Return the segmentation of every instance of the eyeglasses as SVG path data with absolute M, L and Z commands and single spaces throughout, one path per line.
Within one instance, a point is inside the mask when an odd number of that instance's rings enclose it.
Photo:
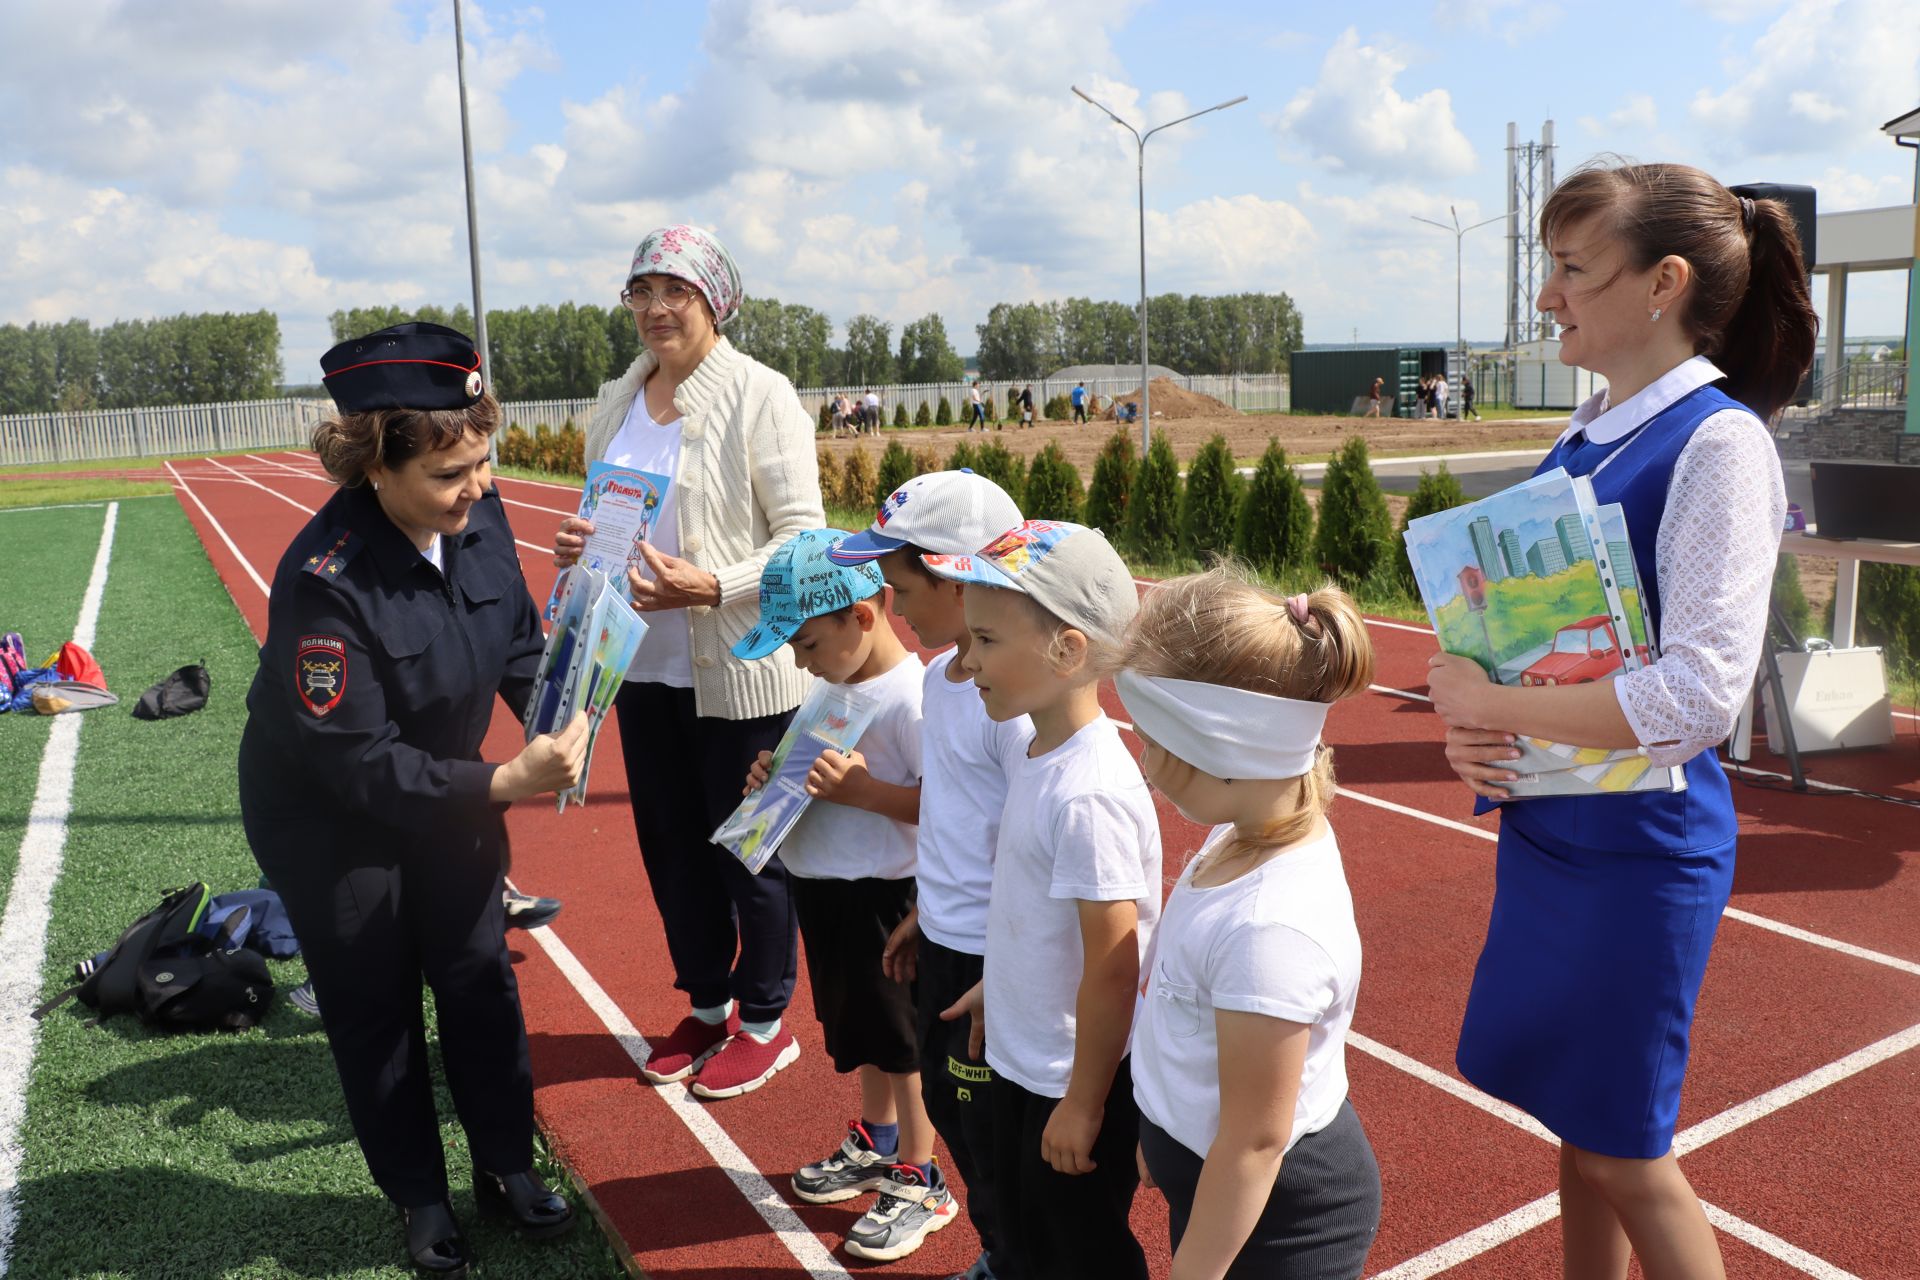
M 658 293 L 644 286 L 635 287 L 630 286 L 622 290 L 620 297 L 622 304 L 628 309 L 636 313 L 646 313 L 657 302 L 671 312 L 683 311 L 698 295 L 698 290 L 684 282 L 673 282 Z

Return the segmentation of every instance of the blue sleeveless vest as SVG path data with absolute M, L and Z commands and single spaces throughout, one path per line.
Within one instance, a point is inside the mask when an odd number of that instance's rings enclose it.
M 1737 826 L 1729 784 L 1715 752 L 1710 748 L 1693 757 L 1684 767 L 1688 789 L 1677 793 L 1642 793 L 1625 796 L 1535 797 L 1503 802 L 1503 821 L 1542 846 L 1567 845 L 1600 850 L 1681 852 L 1717 847 L 1733 840 Z M 1657 637 L 1661 636 L 1662 605 L 1655 547 L 1675 464 L 1701 423 L 1721 410 L 1746 408 L 1712 385 L 1696 388 L 1621 440 L 1598 445 L 1580 434 L 1556 445 L 1534 474 L 1564 466 L 1571 475 L 1589 475 L 1599 502 L 1622 504 L 1643 592 Z

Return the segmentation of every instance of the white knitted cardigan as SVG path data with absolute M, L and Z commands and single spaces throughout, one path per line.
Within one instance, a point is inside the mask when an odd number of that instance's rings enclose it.
M 788 711 L 801 703 L 811 683 L 784 647 L 766 659 L 744 663 L 730 649 L 758 620 L 758 579 L 772 552 L 796 533 L 825 525 L 814 440 L 816 428 L 786 377 L 745 355 L 723 338 L 676 391 L 674 402 L 684 421 L 681 451 L 673 484 L 678 487 L 677 520 L 681 556 L 718 577 L 722 603 L 688 609 L 696 711 L 701 716 L 742 719 Z M 602 459 L 657 359 L 645 350 L 624 374 L 602 386 L 587 429 L 584 453 L 589 461 Z

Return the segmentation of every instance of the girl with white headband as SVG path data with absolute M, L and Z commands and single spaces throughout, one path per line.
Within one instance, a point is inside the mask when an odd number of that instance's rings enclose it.
M 1117 689 L 1146 748 L 1141 760 L 1146 779 L 1190 819 L 1214 829 L 1173 887 L 1148 957 L 1132 1052 L 1135 1095 L 1141 1114 L 1138 1158 L 1142 1180 L 1161 1189 L 1169 1205 L 1173 1280 L 1287 1276 L 1296 1280 L 1351 1280 L 1360 1276 L 1381 1216 L 1381 1183 L 1373 1151 L 1348 1097 L 1343 1042 L 1355 1010 L 1362 952 L 1338 845 L 1325 817 L 1334 792 L 1331 750 L 1320 739 L 1329 704 L 1368 688 L 1374 664 L 1370 642 L 1354 601 L 1332 586 L 1281 601 L 1225 567 L 1163 584 L 1146 594 L 1127 644 Z

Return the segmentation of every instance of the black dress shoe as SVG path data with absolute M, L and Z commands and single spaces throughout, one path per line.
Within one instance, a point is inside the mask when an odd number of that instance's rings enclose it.
M 423 1274 L 453 1280 L 464 1280 L 468 1276 L 472 1255 L 448 1202 L 444 1200 L 432 1205 L 415 1208 L 402 1208 L 401 1213 L 405 1226 L 407 1247 L 414 1264 Z
M 574 1213 L 570 1204 L 561 1196 L 548 1189 L 532 1171 L 503 1175 L 487 1173 L 476 1166 L 473 1172 L 474 1191 L 477 1202 L 483 1211 L 504 1215 L 524 1236 L 536 1239 L 558 1236 L 573 1225 Z

